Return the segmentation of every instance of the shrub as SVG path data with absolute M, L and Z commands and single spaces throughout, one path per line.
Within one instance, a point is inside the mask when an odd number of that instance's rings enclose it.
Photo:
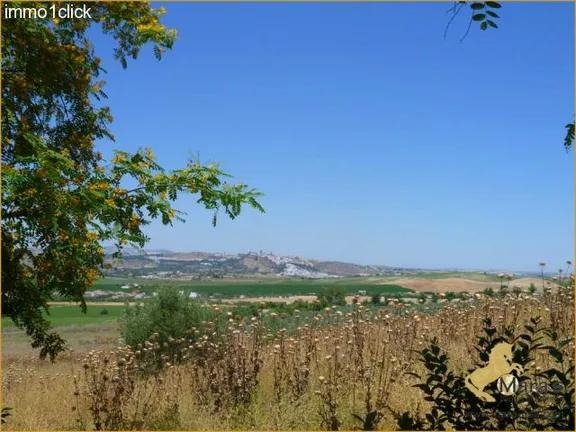
M 100 312 L 101 315 L 108 315 L 109 313 L 107 309 L 108 308 L 103 308 Z
M 493 289 L 489 287 L 490 288 L 486 288 L 481 292 L 485 295 L 489 297 L 494 297 L 494 291 Z
M 332 287 L 328 288 L 323 288 L 321 292 L 318 295 L 318 299 L 320 302 L 322 308 L 324 308 L 333 305 L 346 305 L 345 292 L 342 287 Z
M 525 332 L 515 335 L 517 326 L 511 325 L 498 329 L 489 317 L 484 320 L 483 335 L 479 336 L 475 348 L 479 355 L 476 368 L 488 364 L 490 351 L 499 343 L 504 342 L 516 345 L 511 361 L 516 364 L 524 371 L 530 371 L 529 364 L 534 363 L 538 351 L 546 351 L 550 354 L 551 366 L 542 372 L 538 372 L 539 368 L 530 375 L 520 374 L 518 379 L 521 386 L 531 380 L 540 381 L 544 379 L 561 386 L 561 390 L 546 394 L 547 398 L 543 399 L 538 391 L 523 391 L 511 396 L 505 396 L 495 391 L 495 383 L 491 383 L 485 390 L 495 399 L 494 403 L 487 403 L 475 397 L 465 385 L 466 374 L 457 374 L 450 368 L 448 355 L 440 349 L 437 338 L 432 338 L 429 347 L 420 351 L 420 359 L 426 371 L 425 377 L 412 372 L 407 373 L 417 378 L 420 382 L 414 385 L 424 393 L 424 399 L 433 404 L 423 419 L 417 412 L 414 416 L 408 412 L 394 413 L 400 430 L 549 430 L 574 430 L 574 361 L 569 356 L 569 344 L 574 338 L 561 339 L 554 329 L 541 326 L 541 318 L 531 318 L 530 323 L 524 326 Z
M 73 377 L 75 403 L 73 407 L 76 417 L 77 427 L 82 430 L 153 430 L 168 426 L 179 428 L 178 414 L 182 375 L 179 370 L 166 368 L 153 375 L 143 375 L 141 369 L 142 365 L 135 353 L 126 347 L 110 353 L 102 352 L 92 352 L 87 355 L 83 364 L 83 372 Z
M 126 344 L 133 347 L 148 340 L 153 334 L 158 333 L 161 342 L 165 342 L 170 338 L 178 339 L 186 337 L 187 331 L 192 328 L 199 328 L 203 321 L 210 319 L 211 311 L 204 307 L 196 300 L 181 295 L 176 287 L 168 286 L 157 289 L 158 295 L 134 306 L 127 306 L 125 313 L 121 320 L 121 332 Z

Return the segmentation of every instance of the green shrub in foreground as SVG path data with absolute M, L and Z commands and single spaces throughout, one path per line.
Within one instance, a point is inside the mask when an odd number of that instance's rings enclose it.
M 133 347 L 148 340 L 154 333 L 158 333 L 161 341 L 165 341 L 172 337 L 176 339 L 186 337 L 188 330 L 194 327 L 199 328 L 203 321 L 209 320 L 211 316 L 211 311 L 203 307 L 198 301 L 181 294 L 177 287 L 168 286 L 158 290 L 158 295 L 147 299 L 142 303 L 126 307 L 125 315 L 121 320 L 121 330 L 125 343 Z

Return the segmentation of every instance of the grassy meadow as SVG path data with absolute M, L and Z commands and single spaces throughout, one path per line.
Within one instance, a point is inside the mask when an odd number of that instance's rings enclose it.
M 107 305 L 103 306 L 88 304 L 86 314 L 83 313 L 78 305 L 63 306 L 57 305 L 50 306 L 49 313 L 45 313 L 46 318 L 50 321 L 52 326 L 57 328 L 62 326 L 101 324 L 115 321 L 122 316 L 125 308 L 122 304 L 114 305 Z M 16 327 L 10 318 L 2 318 L 2 328 L 8 330 Z

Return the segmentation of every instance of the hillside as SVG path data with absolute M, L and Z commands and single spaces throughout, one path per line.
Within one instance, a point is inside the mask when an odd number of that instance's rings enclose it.
M 107 260 L 114 267 L 108 272 L 108 276 L 158 278 L 174 278 L 184 280 L 204 278 L 240 277 L 291 276 L 314 279 L 348 277 L 376 277 L 380 276 L 393 277 L 407 277 L 425 274 L 427 278 L 470 278 L 473 274 L 478 275 L 480 282 L 494 282 L 500 270 L 449 270 L 411 269 L 382 266 L 369 266 L 337 261 L 326 261 L 290 256 L 285 256 L 269 252 L 251 252 L 238 254 L 201 252 L 174 252 L 166 250 L 147 250 L 125 249 L 123 259 L 113 259 L 111 255 L 113 251 L 109 248 Z M 533 277 L 536 275 L 525 273 L 516 273 L 515 277 Z
M 162 276 L 191 277 L 210 276 L 216 278 L 226 276 L 252 276 L 256 275 L 283 276 L 297 276 L 307 278 L 319 278 L 386 275 L 398 275 L 406 272 L 401 269 L 397 269 L 385 267 L 379 268 L 342 262 L 330 261 L 308 260 L 297 257 L 284 256 L 271 253 L 259 253 L 251 252 L 243 254 L 229 254 L 198 252 L 188 252 L 184 253 L 165 251 L 140 251 L 132 249 L 127 252 L 122 259 L 112 259 L 110 254 L 106 260 L 114 266 L 109 275 L 124 276 L 130 275 L 144 277 Z

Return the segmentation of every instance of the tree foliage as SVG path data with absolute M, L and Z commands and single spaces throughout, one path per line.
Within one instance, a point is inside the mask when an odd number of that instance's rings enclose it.
M 346 297 L 344 289 L 341 287 L 335 286 L 323 288 L 317 296 L 317 300 L 319 301 L 322 308 L 335 305 L 346 305 Z
M 461 41 L 465 39 L 468 34 L 471 27 L 474 23 L 478 23 L 481 30 L 484 31 L 491 28 L 498 29 L 497 21 L 500 17 L 496 11 L 502 7 L 501 3 L 491 1 L 479 2 L 455 1 L 452 8 L 449 11 L 452 15 L 447 25 L 445 33 L 445 37 L 452 21 L 456 18 L 465 7 L 469 5 L 470 15 L 470 19 L 468 27 Z M 574 120 L 565 126 L 566 131 L 564 141 L 564 146 L 567 152 L 573 147 L 574 141 L 574 129 L 575 125 Z
M 106 96 L 101 75 L 105 72 L 87 35 L 90 26 L 97 26 L 116 41 L 115 57 L 125 69 L 129 59 L 136 59 L 144 45 L 151 45 L 157 59 L 171 49 L 176 38 L 176 31 L 164 27 L 160 21 L 164 9 L 154 9 L 146 2 L 90 2 L 91 19 L 3 19 L 2 28 L 2 316 L 8 316 L 32 338 L 32 347 L 41 348 L 40 357 L 53 357 L 64 348 L 65 341 L 50 328 L 42 313 L 54 293 L 79 303 L 85 312 L 84 293 L 101 274 L 104 263 L 103 241 L 115 243 L 119 251 L 128 243 L 143 246 L 148 239 L 141 229 L 157 217 L 167 226 L 184 215 L 170 205 L 183 193 L 197 194 L 201 205 L 214 212 L 213 225 L 220 210 L 233 219 L 239 215 L 244 204 L 264 212 L 257 200 L 261 193 L 242 184 L 232 185 L 225 181 L 228 176 L 215 165 L 206 166 L 193 160 L 181 169 L 168 172 L 156 163 L 151 149 L 140 149 L 135 154 L 117 150 L 112 161 L 106 161 L 94 147 L 98 139 L 115 140 L 109 128 L 112 121 L 110 109 L 100 103 Z M 48 8 L 50 3 L 33 2 L 19 3 L 11 2 L 11 7 Z
M 126 313 L 121 322 L 121 332 L 126 344 L 136 348 L 139 344 L 143 344 L 156 333 L 161 343 L 166 342 L 171 338 L 178 339 L 187 337 L 189 329 L 202 327 L 202 322 L 212 318 L 209 309 L 205 308 L 196 300 L 190 299 L 186 293 L 181 294 L 177 286 L 160 286 L 157 291 L 157 295 L 133 306 L 127 306 Z

